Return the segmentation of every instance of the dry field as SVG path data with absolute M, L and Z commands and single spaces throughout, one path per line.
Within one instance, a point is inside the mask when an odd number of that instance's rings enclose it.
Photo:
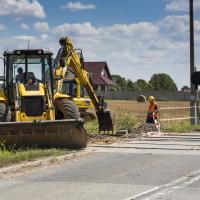
M 144 103 L 139 103 L 133 100 L 134 101 L 128 100 L 107 100 L 109 110 L 110 110 L 113 115 L 115 130 L 126 129 L 129 131 L 134 131 L 134 128 L 141 124 L 145 122 L 147 112 L 148 108 L 148 102 Z M 164 121 L 160 122 L 161 127 L 161 131 L 168 132 L 185 132 L 192 131 L 196 130 L 197 127 L 190 126 L 189 119 L 185 120 Z M 159 118 L 162 119 L 180 118 L 189 117 L 189 110 L 188 108 L 186 109 L 180 109 L 164 110 L 160 110 Z M 170 107 L 189 107 L 190 103 L 185 101 L 159 101 L 161 102 L 157 102 L 159 107 L 159 108 Z M 90 132 L 94 132 L 98 129 L 98 124 L 99 123 L 95 122 L 87 124 L 86 129 Z
M 148 102 L 144 103 L 138 103 L 137 101 L 123 100 L 107 100 L 109 109 L 113 114 L 120 115 L 130 115 L 139 120 L 141 120 L 145 119 L 148 107 Z M 179 118 L 184 117 L 188 117 L 189 115 L 189 109 L 179 109 L 177 110 L 161 110 L 160 113 L 160 118 L 168 118 L 177 117 Z M 161 102 L 157 102 L 157 103 L 160 108 L 167 107 L 187 107 L 189 106 L 189 102 L 181 101 L 159 101 Z

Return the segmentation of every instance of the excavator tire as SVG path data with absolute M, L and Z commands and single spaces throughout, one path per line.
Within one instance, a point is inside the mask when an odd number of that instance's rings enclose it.
M 5 121 L 6 109 L 6 105 L 4 103 L 0 103 L 0 122 L 4 122 Z
M 62 114 L 62 118 L 65 119 L 78 119 L 76 120 L 80 119 L 80 113 L 78 107 L 73 103 L 74 102 L 67 99 L 60 99 L 56 101 L 56 108 L 59 113 Z

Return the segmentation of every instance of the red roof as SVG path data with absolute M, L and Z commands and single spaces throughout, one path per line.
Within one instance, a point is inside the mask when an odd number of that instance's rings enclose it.
M 110 73 L 109 69 L 106 62 L 104 61 L 102 62 L 85 62 L 84 65 L 86 71 L 90 74 L 90 78 L 93 84 L 111 85 L 115 85 L 117 83 L 113 82 L 112 77 Z M 104 69 L 106 73 L 106 76 L 104 76 L 101 74 L 103 70 Z

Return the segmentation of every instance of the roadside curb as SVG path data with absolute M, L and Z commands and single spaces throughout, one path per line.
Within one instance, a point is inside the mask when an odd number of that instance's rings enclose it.
M 92 148 L 92 149 L 89 147 L 96 147 L 92 145 L 87 147 L 86 149 L 64 155 L 54 157 L 42 158 L 39 159 L 34 161 L 30 161 L 20 164 L 15 164 L 11 166 L 7 167 L 0 168 L 0 176 L 5 174 L 12 173 L 20 172 L 29 168 L 35 168 L 41 166 L 45 166 L 49 164 L 57 163 L 66 161 L 67 160 L 76 158 L 87 155 L 96 151 Z M 144 136 L 141 137 L 150 137 L 154 136 L 154 137 L 163 135 L 163 133 L 159 132 L 149 132 Z M 118 144 L 117 142 L 116 144 Z
M 59 163 L 60 162 L 74 158 L 76 158 L 87 155 L 93 152 L 91 151 L 86 149 L 81 151 L 72 153 L 65 155 L 54 157 L 44 158 L 39 160 L 26 162 L 27 163 L 17 164 L 13 166 L 5 167 L 4 167 L 0 169 L 0 175 L 11 173 L 15 173 L 20 171 L 22 170 L 26 170 L 28 168 L 43 166 L 57 162 Z

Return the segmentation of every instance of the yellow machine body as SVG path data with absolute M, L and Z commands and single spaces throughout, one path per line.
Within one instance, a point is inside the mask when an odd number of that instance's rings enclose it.
M 53 109 L 48 109 L 40 115 L 32 117 L 28 116 L 27 116 L 25 112 L 22 112 L 17 110 L 12 113 L 13 117 L 15 117 L 16 118 L 12 121 L 21 122 L 25 122 L 37 120 L 39 121 L 44 120 L 55 120 L 55 110 Z M 41 83 L 39 83 L 39 86 L 37 90 L 27 91 L 24 84 L 17 84 L 19 95 L 21 97 L 43 97 L 44 99 L 45 95 L 45 88 L 43 84 Z M 46 98 L 46 103 L 47 103 L 46 107 L 49 108 L 51 107 L 50 100 L 48 96 Z M 17 106 L 15 103 L 15 107 L 17 107 Z M 16 101 L 14 102 L 16 103 Z
M 85 148 L 87 145 L 87 135 L 83 126 L 83 122 L 77 113 L 77 115 L 67 115 L 67 112 L 72 113 L 77 111 L 69 99 L 71 98 L 67 95 L 57 92 L 53 95 L 55 82 L 54 81 L 52 63 L 51 57 L 52 53 L 39 49 L 40 50 L 27 50 L 16 50 L 9 52 L 4 52 L 5 62 L 4 83 L 0 91 L 0 142 L 4 142 L 6 146 L 24 147 L 22 146 L 53 147 L 76 148 Z M 22 65 L 25 71 L 21 76 L 22 80 L 17 80 L 17 76 L 13 76 L 17 67 L 20 68 Z M 40 69 L 41 75 L 36 77 L 35 75 Z M 67 110 L 62 110 L 64 104 L 68 106 Z M 62 111 L 65 112 L 63 116 Z

